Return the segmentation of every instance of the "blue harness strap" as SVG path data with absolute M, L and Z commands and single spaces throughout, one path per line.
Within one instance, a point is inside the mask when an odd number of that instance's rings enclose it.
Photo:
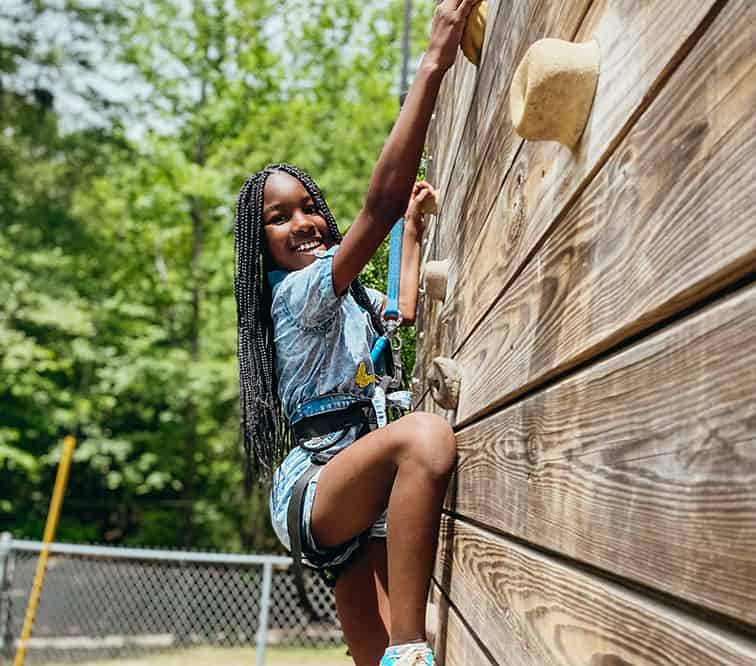
M 376 364 L 390 344 L 390 336 L 396 329 L 401 322 L 401 312 L 399 308 L 399 299 L 401 264 L 402 245 L 404 226 L 404 219 L 400 218 L 393 227 L 390 234 L 389 265 L 387 292 L 387 301 L 383 316 L 384 321 L 393 319 L 393 325 L 389 325 L 387 332 L 376 340 L 371 351 L 371 359 L 374 365 Z
M 389 338 L 383 334 L 375 342 L 371 351 L 371 359 L 374 366 L 375 367 L 384 352 L 390 344 Z
M 389 266 L 387 292 L 387 304 L 384 313 L 384 318 L 393 318 L 398 319 L 401 314 L 399 308 L 399 297 L 402 245 L 404 226 L 404 219 L 400 218 L 393 227 L 390 235 Z

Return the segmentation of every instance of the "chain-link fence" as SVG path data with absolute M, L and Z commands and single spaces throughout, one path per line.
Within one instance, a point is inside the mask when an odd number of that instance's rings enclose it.
M 290 569 L 291 560 L 285 557 L 103 547 L 68 544 L 51 544 L 43 588 L 26 654 L 26 664 L 49 662 L 79 663 L 94 658 L 120 658 L 167 649 L 195 646 L 257 646 L 260 665 L 266 644 L 319 647 L 342 644 L 332 591 L 316 576 L 308 575 L 309 596 L 323 617 L 315 622 L 301 609 Z M 0 654 L 10 662 L 17 647 L 42 543 L 12 539 L 6 534 L 0 547 Z

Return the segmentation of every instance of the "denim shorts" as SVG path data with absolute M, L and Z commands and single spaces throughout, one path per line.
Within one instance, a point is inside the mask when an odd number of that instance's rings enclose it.
M 303 564 L 319 570 L 337 570 L 348 562 L 366 540 L 370 538 L 386 538 L 386 510 L 369 529 L 344 543 L 331 548 L 322 548 L 316 543 L 311 531 L 311 519 L 317 485 L 322 467 L 309 482 L 304 494 L 300 528 L 302 537 Z M 301 447 L 295 447 L 274 474 L 270 503 L 271 518 L 274 530 L 282 544 L 290 551 L 290 544 L 287 527 L 287 516 L 289 503 L 297 480 L 310 466 L 311 453 Z M 359 426 L 354 426 L 345 430 L 323 436 L 321 445 L 327 444 L 326 438 L 330 438 L 334 441 L 332 447 L 328 449 L 328 458 L 332 457 L 358 439 Z

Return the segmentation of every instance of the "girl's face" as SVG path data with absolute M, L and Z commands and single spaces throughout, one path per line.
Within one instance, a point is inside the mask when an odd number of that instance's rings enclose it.
M 325 219 L 319 214 L 309 193 L 298 179 L 284 172 L 276 172 L 267 177 L 264 190 L 263 221 L 269 255 L 277 268 L 290 271 L 302 269 L 315 261 L 314 251 L 325 250 L 331 246 L 332 242 Z

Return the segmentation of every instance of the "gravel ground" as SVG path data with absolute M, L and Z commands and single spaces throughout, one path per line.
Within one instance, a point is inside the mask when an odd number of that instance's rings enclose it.
M 256 662 L 256 653 L 254 648 L 196 648 L 194 649 L 176 651 L 148 657 L 91 662 L 87 662 L 81 666 L 206 666 L 211 663 L 221 666 L 254 666 Z M 311 649 L 270 647 L 266 651 L 265 666 L 352 666 L 353 662 L 346 654 L 346 648 Z M 70 666 L 70 664 L 48 664 L 45 666 Z

